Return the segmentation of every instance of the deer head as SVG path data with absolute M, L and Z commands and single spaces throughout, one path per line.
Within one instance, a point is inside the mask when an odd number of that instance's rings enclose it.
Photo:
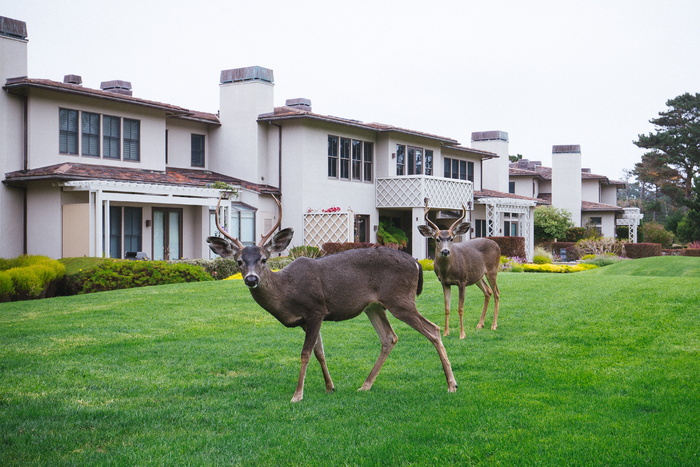
M 425 237 L 430 238 L 434 238 L 436 242 L 436 252 L 445 257 L 449 257 L 453 242 L 455 237 L 467 233 L 470 227 L 470 222 L 462 222 L 466 215 L 466 208 L 463 204 L 461 217 L 454 222 L 447 230 L 442 230 L 428 218 L 429 207 L 424 207 L 424 215 L 427 225 L 422 225 L 418 226 L 419 232 Z
M 257 246 L 245 246 L 236 238 L 232 236 L 220 225 L 219 216 L 220 205 L 223 192 L 218 201 L 215 216 L 217 228 L 226 239 L 219 237 L 211 236 L 206 239 L 212 251 L 223 257 L 233 257 L 239 265 L 245 284 L 250 288 L 256 288 L 262 279 L 269 270 L 265 264 L 272 254 L 284 251 L 291 241 L 293 234 L 293 229 L 289 228 L 284 229 L 274 235 L 271 234 L 281 225 L 281 206 L 279 200 L 273 195 L 279 211 L 278 221 L 261 239 Z

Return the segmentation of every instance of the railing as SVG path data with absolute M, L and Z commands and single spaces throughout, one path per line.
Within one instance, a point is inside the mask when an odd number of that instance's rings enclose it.
M 429 207 L 445 209 L 461 209 L 463 205 L 469 206 L 473 205 L 474 188 L 472 182 L 468 181 L 419 175 L 405 176 L 376 179 L 376 208 L 383 208 L 421 207 L 425 205 L 425 199 L 429 198 Z

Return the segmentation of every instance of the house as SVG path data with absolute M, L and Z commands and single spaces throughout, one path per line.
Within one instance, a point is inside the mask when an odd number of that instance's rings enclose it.
M 141 252 L 154 259 L 210 257 L 205 238 L 217 232 L 213 217 L 220 191 L 212 185 L 220 181 L 235 188 L 235 193 L 222 201 L 221 212 L 225 228 L 245 244 L 252 244 L 276 222 L 278 214 L 272 195 L 282 199 L 283 226 L 295 228 L 294 245 L 317 245 L 330 241 L 374 242 L 380 224 L 394 224 L 408 235 L 408 251 L 417 259 L 431 255 L 429 243 L 415 228 L 424 222 L 424 208 L 429 206 L 432 221 L 448 227 L 466 206 L 472 226 L 471 236 L 524 235 L 530 253 L 533 241 L 532 211 L 539 201 L 535 195 L 508 192 L 508 134 L 502 131 L 472 132 L 471 147 L 462 146 L 456 139 L 413 130 L 314 113 L 309 98 L 287 99 L 284 106 L 275 106 L 273 70 L 257 66 L 224 70 L 220 74 L 220 107 L 217 113 L 202 112 L 137 97 L 131 82 L 117 79 L 103 81 L 99 89 L 84 87 L 80 75 L 68 74 L 61 82 L 27 77 L 27 31 L 25 22 L 0 17 L 0 75 L 4 91 L 0 96 L 0 175 L 0 257 L 11 257 L 24 253 L 54 257 L 85 256 L 123 257 Z
M 616 225 L 625 225 L 630 227 L 631 241 L 636 242 L 636 229 L 642 216 L 637 208 L 622 208 L 616 205 L 618 189 L 624 187 L 624 182 L 612 180 L 605 176 L 593 174 L 590 168 L 581 168 L 581 145 L 554 145 L 552 151 L 552 167 L 544 167 L 540 161 L 532 161 L 525 159 L 510 163 L 509 172 L 510 181 L 509 192 L 541 199 L 545 205 L 551 205 L 568 211 L 571 215 L 574 226 L 595 228 L 601 236 L 616 237 Z

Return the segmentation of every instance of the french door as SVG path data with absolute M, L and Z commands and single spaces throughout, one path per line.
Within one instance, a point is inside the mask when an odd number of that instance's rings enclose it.
M 153 208 L 153 260 L 174 260 L 182 258 L 182 209 L 175 209 Z

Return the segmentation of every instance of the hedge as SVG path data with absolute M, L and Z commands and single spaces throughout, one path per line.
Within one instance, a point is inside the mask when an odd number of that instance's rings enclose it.
M 525 239 L 524 237 L 516 237 L 510 236 L 506 237 L 502 236 L 500 237 L 486 237 L 496 242 L 499 246 L 501 250 L 501 255 L 508 257 L 526 258 Z
M 688 248 L 683 250 L 682 251 L 682 255 L 685 256 L 700 257 L 700 249 L 698 248 Z
M 647 257 L 660 256 L 662 255 L 662 245 L 659 243 L 625 243 L 624 246 L 625 256 L 632 259 L 645 258 Z

